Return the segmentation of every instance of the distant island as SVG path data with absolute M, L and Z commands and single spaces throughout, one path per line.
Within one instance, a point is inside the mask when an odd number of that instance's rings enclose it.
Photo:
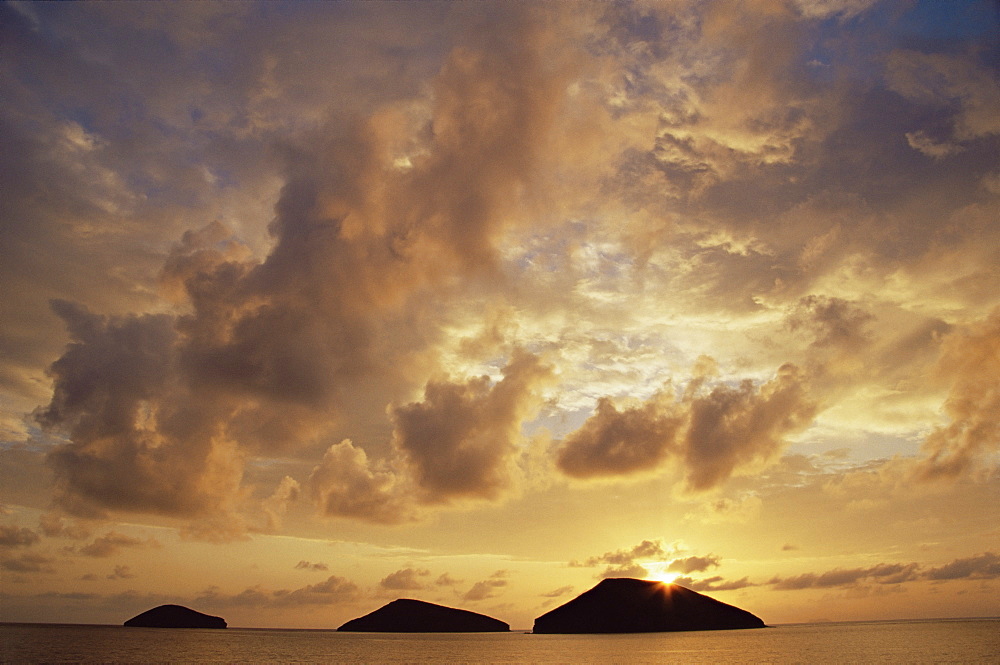
M 628 578 L 604 579 L 596 586 L 561 606 L 537 618 L 534 623 L 533 633 L 628 633 L 763 628 L 765 623 L 753 614 L 678 585 Z
M 509 632 L 509 624 L 485 615 L 412 599 L 398 599 L 366 615 L 351 620 L 339 627 L 337 631 L 368 632 L 413 632 L 418 633 L 441 632 Z
M 130 627 L 183 628 L 201 628 L 222 629 L 227 628 L 227 623 L 223 618 L 202 613 L 183 606 L 168 604 L 150 609 L 124 622 L 123 626 Z

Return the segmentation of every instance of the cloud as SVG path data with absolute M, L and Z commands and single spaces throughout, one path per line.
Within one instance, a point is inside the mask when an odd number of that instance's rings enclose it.
M 249 5 L 109 10 L 99 4 L 1 6 L 3 110 L 1 281 L 6 287 L 0 347 L 1 429 L 50 454 L 56 505 L 72 517 L 118 517 L 135 512 L 192 522 L 182 533 L 218 541 L 306 526 L 296 497 L 304 491 L 321 516 L 402 525 L 437 509 L 503 499 L 525 487 L 550 484 L 551 466 L 574 480 L 622 479 L 670 471 L 689 492 L 739 486 L 743 498 L 706 502 L 684 518 L 712 522 L 754 518 L 761 506 L 758 481 L 733 481 L 770 463 L 810 424 L 803 447 L 827 435 L 849 441 L 893 439 L 892 447 L 850 444 L 854 455 L 905 454 L 928 431 L 917 475 L 948 480 L 992 473 L 997 449 L 996 324 L 986 312 L 996 306 L 998 109 L 992 35 L 913 37 L 910 7 L 887 12 L 864 0 L 743 2 L 738 17 L 722 2 L 545 5 L 337 4 L 277 13 Z M 16 505 L 47 506 L 48 479 L 14 482 Z M 635 554 L 597 565 L 607 574 L 641 573 L 646 559 Z M 52 520 L 35 530 L 54 537 L 85 538 Z M 683 370 L 705 352 L 717 356 L 718 369 Z M 5 480 L 26 468 L 5 453 Z M 285 467 L 291 469 L 255 483 L 256 469 Z M 41 434 L 20 417 L 37 405 Z M 940 347 L 942 367 L 934 378 L 926 368 Z
M 644 566 L 638 563 L 634 563 L 615 566 L 608 566 L 597 575 L 600 579 L 612 578 L 644 578 L 649 574 L 649 570 Z
M 735 386 L 718 384 L 710 388 L 706 385 L 707 375 L 699 376 L 688 385 L 680 399 L 675 399 L 671 391 L 659 392 L 641 406 L 619 411 L 606 399 L 600 401 L 596 412 L 581 428 L 567 436 L 557 454 L 557 464 L 564 473 L 579 478 L 618 476 L 655 468 L 668 459 L 676 460 L 684 469 L 686 489 L 697 491 L 710 489 L 722 483 L 735 473 L 771 460 L 780 452 L 785 436 L 800 431 L 809 425 L 817 410 L 816 403 L 809 397 L 807 377 L 796 366 L 786 364 L 781 367 L 774 378 L 760 385 L 746 379 Z
M 776 589 L 787 590 L 811 588 L 822 588 L 850 586 L 861 581 L 867 581 L 882 584 L 895 584 L 916 579 L 919 565 L 914 563 L 908 564 L 881 564 L 867 568 L 837 569 L 818 574 L 808 573 L 789 578 L 774 578 L 767 583 L 774 585 Z
M 632 563 L 637 558 L 652 558 L 666 554 L 660 540 L 645 540 L 629 549 L 621 549 L 588 558 L 583 563 L 571 562 L 570 566 L 594 566 L 605 563 L 616 565 L 623 565 Z
M 678 431 L 683 425 L 683 416 L 668 402 L 657 400 L 648 402 L 641 407 L 618 410 L 609 398 L 600 398 L 595 413 L 579 429 L 567 436 L 558 452 L 557 464 L 565 474 L 579 478 L 626 474 L 655 468 L 668 456 Z
M 720 557 L 711 554 L 703 557 L 697 556 L 693 556 L 680 559 L 676 559 L 669 564 L 667 570 L 673 572 L 680 572 L 686 574 L 694 572 L 702 572 L 706 570 L 710 567 L 718 567 L 720 564 Z
M 295 569 L 311 571 L 328 571 L 329 567 L 326 563 L 320 562 L 312 563 L 308 561 L 302 560 L 295 565 Z
M 760 497 L 754 494 L 746 494 L 736 498 L 721 498 L 700 504 L 696 509 L 684 514 L 684 520 L 702 523 L 714 524 L 735 523 L 746 523 L 759 517 L 763 502 Z
M 909 132 L 905 134 L 908 144 L 914 149 L 932 158 L 939 159 L 953 155 L 962 151 L 962 147 L 954 143 L 937 141 L 928 135 L 924 131 L 920 130 L 915 132 Z
M 535 414 L 540 404 L 539 389 L 549 382 L 552 370 L 536 356 L 516 349 L 502 371 L 503 379 L 493 383 L 486 375 L 461 382 L 439 380 L 426 383 L 423 401 L 391 406 L 388 411 L 393 424 L 392 457 L 387 462 L 369 461 L 366 452 L 347 440 L 330 447 L 310 478 L 313 497 L 323 514 L 359 519 L 379 523 L 396 523 L 415 519 L 418 506 L 440 504 L 462 499 L 496 499 L 512 488 L 519 473 L 517 463 L 522 444 L 521 425 Z
M 131 571 L 130 567 L 126 565 L 116 565 L 112 574 L 107 575 L 107 579 L 111 580 L 124 579 L 132 579 L 136 577 Z
M 354 121 L 337 120 L 281 141 L 286 171 L 270 229 L 274 242 L 261 261 L 220 222 L 185 234 L 167 256 L 160 285 L 180 314 L 102 316 L 64 299 L 52 304 L 71 334 L 71 347 L 49 368 L 56 386 L 50 404 L 38 412 L 39 423 L 71 439 L 50 454 L 62 507 L 76 514 L 98 516 L 107 510 L 193 517 L 234 510 L 246 455 L 297 448 L 329 432 L 359 399 L 356 387 L 365 381 L 384 401 L 364 404 L 365 414 L 377 413 L 411 389 L 410 364 L 438 334 L 423 316 L 435 301 L 420 300 L 432 289 L 458 289 L 465 279 L 496 279 L 501 261 L 495 245 L 508 226 L 516 224 L 524 185 L 543 173 L 541 156 L 562 105 L 573 60 L 565 52 L 577 50 L 549 39 L 541 25 L 498 7 L 495 16 L 507 29 L 479 28 L 449 51 L 429 85 L 411 87 L 410 102 L 376 107 Z M 505 469 L 518 419 L 530 411 L 523 394 L 543 372 L 527 357 L 514 359 L 508 378 L 495 393 L 476 382 L 455 389 L 469 398 L 460 406 L 492 420 L 494 437 L 468 423 L 450 439 L 427 441 L 418 430 L 438 404 L 395 407 L 396 440 L 429 504 L 467 497 L 496 498 L 508 484 Z M 324 511 L 358 517 L 365 507 L 333 500 L 323 495 Z M 426 458 L 478 437 L 468 453 L 452 449 L 439 472 Z M 445 385 L 430 384 L 430 398 L 450 391 Z M 374 521 L 392 521 L 387 511 L 375 512 Z
M 473 602 L 488 599 L 496 596 L 498 590 L 507 586 L 508 582 L 506 578 L 508 576 L 508 572 L 504 570 L 499 570 L 494 573 L 488 579 L 477 582 L 462 596 L 463 600 Z
M 574 587 L 570 586 L 563 586 L 548 592 L 539 594 L 541 597 L 547 599 L 542 602 L 542 607 L 547 607 L 554 603 L 559 598 L 567 594 L 571 593 Z
M 552 370 L 536 356 L 517 350 L 503 370 L 503 378 L 493 385 L 486 376 L 463 382 L 431 382 L 426 385 L 423 401 L 394 407 L 389 411 L 394 425 L 393 445 L 402 455 L 415 483 L 423 492 L 421 500 L 426 503 L 439 503 L 462 498 L 496 498 L 512 485 L 512 468 L 521 438 L 521 424 L 534 414 L 540 404 L 538 389 L 550 379 Z
M 122 548 L 137 548 L 141 549 L 160 546 L 159 542 L 152 538 L 145 540 L 128 536 L 114 531 L 110 531 L 86 545 L 76 548 L 71 548 L 71 551 L 76 551 L 88 557 L 106 558 L 118 553 Z
M 324 605 L 343 602 L 355 599 L 358 594 L 358 587 L 352 582 L 344 578 L 333 575 L 323 582 L 307 586 L 288 592 L 281 590 L 272 593 L 273 603 L 280 605 L 307 605 L 311 604 Z
M 541 596 L 547 598 L 556 598 L 572 592 L 574 587 L 570 585 L 566 585 L 558 588 L 551 591 L 539 594 Z
M 249 540 L 248 531 L 258 530 L 248 524 L 248 520 L 243 515 L 228 511 L 224 511 L 216 514 L 194 519 L 180 528 L 178 532 L 182 539 L 214 543 L 218 544 Z
M 787 324 L 793 331 L 801 329 L 808 331 L 813 338 L 812 345 L 818 347 L 836 347 L 851 351 L 855 351 L 871 341 L 870 333 L 866 332 L 866 325 L 870 323 L 874 317 L 858 305 L 836 297 L 809 295 L 800 299 L 795 309 L 788 319 Z
M 437 586 L 456 586 L 462 584 L 463 580 L 457 580 L 453 578 L 447 573 L 443 573 L 433 582 Z
M 924 53 L 913 50 L 897 49 L 890 54 L 887 64 L 888 83 L 891 89 L 918 103 L 934 107 L 948 114 L 954 138 L 960 141 L 968 141 L 1000 133 L 1000 122 L 996 119 L 1000 111 L 1000 94 L 993 83 L 995 75 L 964 54 Z
M 406 568 L 394 572 L 388 575 L 379 582 L 379 586 L 384 589 L 391 590 L 416 590 L 423 589 L 426 585 L 418 578 L 430 576 L 430 571 L 423 569 Z
M 948 425 L 934 429 L 923 442 L 923 457 L 918 466 L 918 476 L 925 479 L 942 478 L 953 478 L 973 468 L 1000 449 L 1000 391 L 995 378 L 1000 374 L 1000 310 L 995 310 L 984 320 L 956 329 L 943 339 L 938 374 L 952 386 L 943 408 L 951 420 Z
M 720 576 L 715 576 L 699 580 L 695 580 L 690 577 L 684 576 L 679 576 L 672 581 L 675 583 L 698 592 L 708 592 L 731 591 L 756 586 L 757 584 L 749 581 L 747 577 L 732 581 L 726 581 Z
M 870 583 L 885 585 L 916 581 L 943 581 L 965 579 L 995 579 L 1000 577 L 1000 556 L 993 552 L 988 551 L 978 555 L 957 559 L 938 567 L 929 567 L 915 562 L 907 563 L 878 564 L 874 566 L 849 569 L 836 569 L 820 573 L 804 573 L 796 576 L 784 578 L 777 576 L 766 582 L 781 590 L 796 590 L 814 588 L 850 587 L 857 584 Z
M 84 540 L 90 536 L 90 531 L 83 525 L 78 522 L 69 522 L 63 517 L 55 513 L 45 513 L 39 517 L 39 525 L 42 531 L 46 536 L 53 537 L 62 537 L 77 540 Z
M 51 566 L 55 561 L 48 557 L 35 553 L 28 552 L 20 555 L 0 558 L 0 568 L 13 572 L 31 573 L 33 572 L 54 573 L 55 569 Z
M 402 484 L 393 471 L 371 464 L 364 450 L 354 446 L 350 440 L 345 440 L 328 448 L 319 466 L 314 468 L 310 478 L 313 498 L 323 515 L 355 518 L 377 523 L 397 523 L 413 519 L 413 509 L 407 491 L 396 489 Z
M 993 552 L 986 552 L 980 555 L 955 560 L 945 565 L 927 570 L 925 574 L 928 579 L 935 580 L 976 579 L 995 579 L 1000 577 L 1000 556 Z
M 218 588 L 213 587 L 196 596 L 195 602 L 212 608 L 243 607 L 255 607 L 264 608 L 317 605 L 331 605 L 356 600 L 360 595 L 360 588 L 349 580 L 332 574 L 325 581 L 291 590 L 284 589 L 268 590 L 258 586 L 250 587 L 236 594 L 227 595 L 219 592 Z
M 598 576 L 602 578 L 617 577 L 644 577 L 650 572 L 638 561 L 665 556 L 666 553 L 660 540 L 645 540 L 631 548 L 607 552 L 601 555 L 590 557 L 582 562 L 572 561 L 568 564 L 572 567 L 593 567 L 606 564 L 606 568 Z
M 262 502 L 262 507 L 265 517 L 265 529 L 272 532 L 280 530 L 284 516 L 288 509 L 288 505 L 298 500 L 301 490 L 300 484 L 294 479 L 288 476 L 284 476 L 272 494 Z
M 214 435 L 216 427 L 205 421 L 203 408 L 165 401 L 162 385 L 176 359 L 176 335 L 171 318 L 164 315 L 109 317 L 92 314 L 83 307 L 58 300 L 52 306 L 68 325 L 73 342 L 64 355 L 49 368 L 56 384 L 51 403 L 37 414 L 41 424 L 65 430 L 73 442 L 54 449 L 48 457 L 57 477 L 60 504 L 70 513 L 88 516 L 101 515 L 104 509 L 133 510 L 195 516 L 220 507 L 221 496 L 237 482 L 241 466 L 234 460 L 231 443 Z
M 0 547 L 8 548 L 19 547 L 27 547 L 37 543 L 40 539 L 39 535 L 34 531 L 25 527 L 18 527 L 15 525 L 0 525 Z

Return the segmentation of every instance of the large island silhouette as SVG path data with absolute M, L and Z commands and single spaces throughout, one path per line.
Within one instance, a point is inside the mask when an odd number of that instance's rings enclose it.
M 146 611 L 124 622 L 123 626 L 130 627 L 187 628 L 208 628 L 219 629 L 228 627 L 224 618 L 209 615 L 178 605 L 169 604 L 159 606 Z
M 749 612 L 706 596 L 679 585 L 628 578 L 612 578 L 603 580 L 596 586 L 561 606 L 535 619 L 533 633 L 627 633 L 761 628 L 766 626 L 762 620 Z
M 447 607 L 428 602 L 410 599 L 398 599 L 366 615 L 351 620 L 339 627 L 337 631 L 372 632 L 414 632 L 418 633 L 439 632 L 502 632 L 509 631 L 509 624 L 490 617 L 470 611 Z

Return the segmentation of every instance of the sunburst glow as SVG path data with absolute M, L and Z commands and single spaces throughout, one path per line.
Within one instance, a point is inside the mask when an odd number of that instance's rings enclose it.
M 645 579 L 653 581 L 658 581 L 667 584 L 671 584 L 679 577 L 678 573 L 667 570 L 670 563 L 668 560 L 663 562 L 655 562 L 644 564 L 644 566 L 648 571 Z

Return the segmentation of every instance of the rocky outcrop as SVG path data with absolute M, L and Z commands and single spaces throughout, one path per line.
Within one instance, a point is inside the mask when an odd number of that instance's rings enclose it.
M 598 585 L 563 605 L 537 618 L 534 623 L 533 633 L 625 633 L 760 628 L 765 626 L 762 620 L 750 613 L 678 585 L 627 578 L 604 579 Z
M 142 613 L 124 622 L 124 626 L 129 627 L 193 628 L 205 628 L 222 629 L 227 627 L 227 623 L 223 618 L 209 615 L 178 605 L 162 605 Z
M 349 621 L 338 628 L 339 631 L 367 632 L 413 632 L 417 633 L 440 632 L 502 632 L 509 631 L 509 625 L 496 619 L 470 611 L 452 608 L 413 599 L 397 599 L 369 614 Z

